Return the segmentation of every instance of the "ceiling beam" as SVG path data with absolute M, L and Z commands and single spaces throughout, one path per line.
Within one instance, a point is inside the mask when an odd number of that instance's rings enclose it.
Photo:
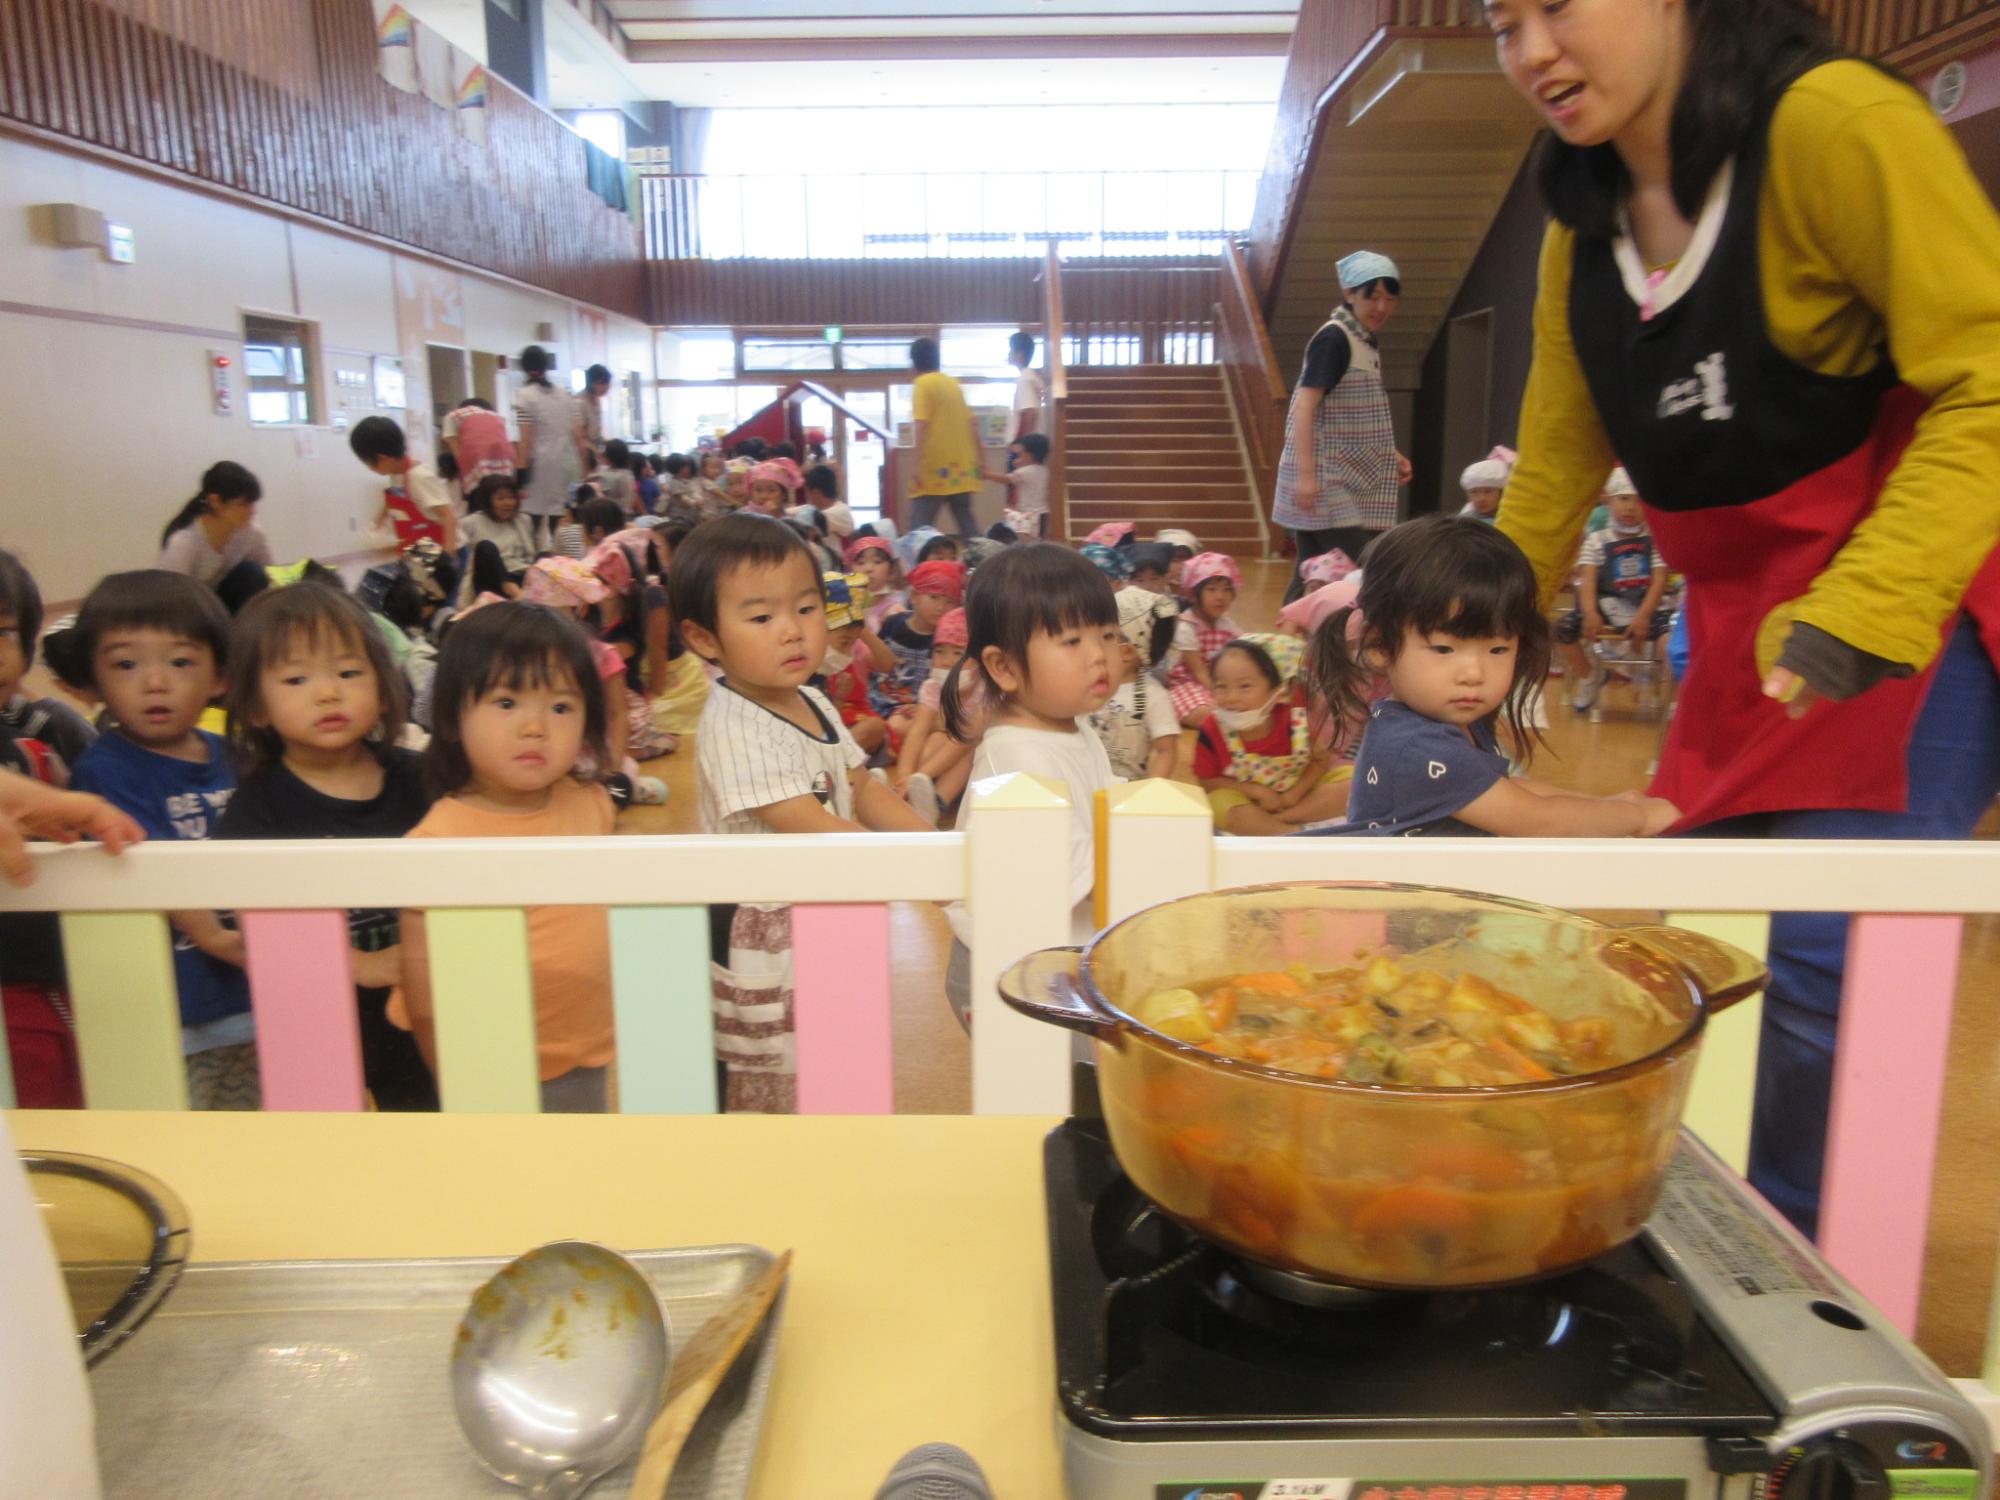
M 636 64 L 761 63 L 766 62 L 955 61 L 967 59 L 1096 59 L 1285 56 L 1291 43 L 1288 33 L 1274 32 L 1213 34 L 985 36 L 891 37 L 802 37 L 684 41 L 633 40 L 629 59 Z

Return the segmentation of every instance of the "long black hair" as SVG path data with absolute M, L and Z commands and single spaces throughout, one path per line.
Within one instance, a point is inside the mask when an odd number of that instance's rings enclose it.
M 1514 680 L 1495 717 L 1504 719 L 1522 761 L 1528 760 L 1539 737 L 1530 722 L 1532 700 L 1546 678 L 1550 657 L 1550 628 L 1540 606 L 1534 569 L 1516 544 L 1484 520 L 1434 515 L 1410 521 L 1382 534 L 1366 551 L 1356 604 L 1330 614 L 1313 635 L 1306 652 L 1304 676 L 1333 721 L 1337 738 L 1343 742 L 1367 721 L 1367 687 L 1380 668 L 1366 661 L 1393 662 L 1410 632 L 1437 632 L 1470 639 L 1510 637 L 1518 640 Z M 1360 641 L 1349 644 L 1346 628 L 1357 609 L 1364 620 Z
M 1685 0 L 1691 36 L 1684 74 L 1670 124 L 1671 190 L 1677 209 L 1689 222 L 1698 218 L 1711 183 L 1722 164 L 1739 151 L 1773 90 L 1813 66 L 1845 55 L 1822 18 L 1797 0 Z M 1630 188 L 1629 175 L 1613 144 L 1573 147 L 1546 130 L 1536 146 L 1535 171 L 1544 199 L 1552 215 L 1583 238 L 1610 239 L 1617 233 L 1617 216 Z
M 249 470 L 236 462 L 224 460 L 211 465 L 201 477 L 199 490 L 176 514 L 161 534 L 161 547 L 176 533 L 195 523 L 209 509 L 208 501 L 211 496 L 223 501 L 246 500 L 254 503 L 262 498 L 261 483 Z
M 608 750 L 606 698 L 587 635 L 574 619 L 536 605 L 503 601 L 486 605 L 456 620 L 443 637 L 432 693 L 433 736 L 424 754 L 423 771 L 427 788 L 435 798 L 453 795 L 470 786 L 474 774 L 465 750 L 460 720 L 482 696 L 496 687 L 514 689 L 573 686 L 584 703 L 583 757 L 593 760 L 600 776 L 615 770 Z
M 1052 542 L 1009 546 L 974 572 L 964 602 L 968 633 L 966 653 L 986 683 L 989 701 L 998 703 L 1004 695 L 983 657 L 988 648 L 997 648 L 1025 677 L 1029 643 L 1036 634 L 1057 635 L 1087 626 L 1119 626 L 1117 605 L 1110 583 L 1102 572 L 1075 550 Z M 940 697 L 947 734 L 956 741 L 968 740 L 972 724 L 961 693 L 962 671 L 949 674 Z

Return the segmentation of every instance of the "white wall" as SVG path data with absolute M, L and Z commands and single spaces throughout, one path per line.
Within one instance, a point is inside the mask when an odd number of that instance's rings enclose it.
M 23 556 L 51 601 L 78 599 L 103 573 L 149 565 L 168 517 L 194 492 L 201 472 L 217 459 L 236 459 L 258 475 L 266 492 L 259 519 L 280 559 L 352 555 L 379 501 L 380 484 L 351 457 L 343 428 L 252 427 L 245 412 L 240 323 L 245 309 L 318 320 L 326 360 L 402 356 L 414 406 L 423 402 L 423 368 L 410 365 L 426 334 L 398 304 L 395 254 L 384 248 L 43 145 L 0 136 L 0 343 L 8 356 L 11 391 L 0 407 L 0 544 Z M 402 260 L 450 286 L 462 309 L 464 345 L 514 356 L 548 322 L 564 360 L 653 374 L 651 332 L 638 321 L 595 313 L 562 297 Z M 93 248 L 56 248 L 33 205 L 84 204 L 135 230 L 137 263 L 117 266 Z M 209 381 L 210 350 L 234 359 L 232 414 L 214 413 Z M 430 452 L 428 411 L 384 413 L 403 421 L 420 451 Z M 331 379 L 321 379 L 321 422 L 337 409 Z

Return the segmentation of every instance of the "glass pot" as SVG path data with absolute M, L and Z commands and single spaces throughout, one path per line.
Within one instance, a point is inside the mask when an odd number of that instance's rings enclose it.
M 1162 1210 L 1196 1232 L 1269 1266 L 1339 1284 L 1407 1290 L 1494 1285 L 1556 1275 L 1635 1236 L 1653 1209 L 1677 1133 L 1707 1016 L 1763 988 L 1765 967 L 1740 949 L 1676 928 L 1611 926 L 1561 910 L 1473 893 L 1380 883 L 1303 883 L 1221 891 L 1165 903 L 1113 925 L 1085 946 L 1032 953 L 1000 979 L 1001 996 L 1021 1013 L 1092 1036 L 1109 1136 L 1125 1173 Z M 1418 1089 L 1311 1076 L 1207 1052 L 1134 1019 L 1146 997 L 1258 970 L 1355 968 L 1386 947 L 1405 969 L 1476 974 L 1560 1020 L 1610 1018 L 1615 1065 L 1590 1073 L 1496 1087 Z

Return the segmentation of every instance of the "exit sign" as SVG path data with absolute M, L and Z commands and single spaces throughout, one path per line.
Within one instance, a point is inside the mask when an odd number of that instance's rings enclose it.
M 828 325 L 823 330 L 825 341 L 830 344 L 838 344 L 842 342 L 844 334 L 844 328 L 839 325 Z

